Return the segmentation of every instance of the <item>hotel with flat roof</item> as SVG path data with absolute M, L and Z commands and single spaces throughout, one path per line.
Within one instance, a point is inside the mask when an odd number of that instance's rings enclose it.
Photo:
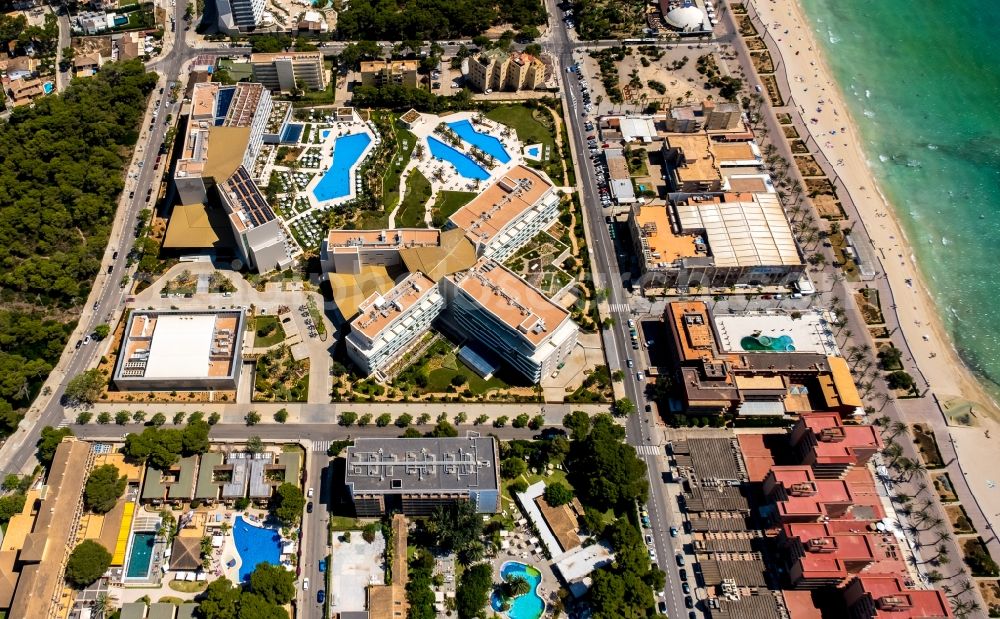
M 286 268 L 292 263 L 293 246 L 250 173 L 263 145 L 269 125 L 279 128 L 287 122 L 291 109 L 286 109 L 280 122 L 272 117 L 272 102 L 270 93 L 262 84 L 246 83 L 228 86 L 207 82 L 195 84 L 192 93 L 187 132 L 181 154 L 175 169 L 174 182 L 182 206 L 207 203 L 216 195 L 224 208 L 235 239 L 237 252 L 248 266 L 260 272 Z
M 418 270 L 411 273 L 386 294 L 373 294 L 360 305 L 358 315 L 351 323 L 351 330 L 345 341 L 348 356 L 366 375 L 374 372 L 399 358 L 425 333 L 444 308 L 445 302 L 436 283 Z
M 389 85 L 398 85 L 416 89 L 418 82 L 418 70 L 419 64 L 417 60 L 381 60 L 360 61 L 359 71 L 362 85 L 378 87 Z
M 485 349 L 477 352 L 497 356 L 531 381 L 538 383 L 543 376 L 551 373 L 569 354 L 577 342 L 578 327 L 570 318 L 568 312 L 515 274 L 493 260 L 484 258 L 471 269 L 442 279 L 442 290 L 447 300 L 448 308 L 442 320 L 442 327 L 460 341 L 470 340 L 479 344 Z
M 432 514 L 436 507 L 469 500 L 480 514 L 496 513 L 500 506 L 500 487 L 498 445 L 494 437 L 456 437 L 452 438 L 422 438 L 408 439 L 359 438 L 347 449 L 344 483 L 352 498 L 357 515 L 361 517 L 374 517 L 393 512 L 420 516 Z
M 259 82 L 272 91 L 293 92 L 298 89 L 300 83 L 312 90 L 324 90 L 327 85 L 327 79 L 322 52 L 315 52 L 296 52 L 256 53 L 251 55 L 252 78 L 254 82 Z
M 689 287 L 720 288 L 747 286 L 790 285 L 799 279 L 806 269 L 801 254 L 777 195 L 770 193 L 712 195 L 678 198 L 670 205 L 651 204 L 634 206 L 629 219 L 633 239 L 643 272 L 642 284 L 646 287 L 679 288 Z
M 129 315 L 112 378 L 114 386 L 123 391 L 233 390 L 237 388 L 242 360 L 242 341 L 245 317 L 242 310 L 195 311 L 191 310 L 161 311 L 136 310 Z
M 828 411 L 847 419 L 859 413 L 862 402 L 848 364 L 813 325 L 824 325 L 823 311 L 805 312 L 796 320 L 785 314 L 747 314 L 756 327 L 733 333 L 738 337 L 727 339 L 724 332 L 729 319 L 741 317 L 725 315 L 715 319 L 703 301 L 669 302 L 664 315 L 665 328 L 671 339 L 669 372 L 674 373 L 680 402 L 687 412 L 749 416 L 788 415 L 816 411 Z
M 505 260 L 539 232 L 552 224 L 558 216 L 559 198 L 550 180 L 543 173 L 520 164 L 511 169 L 470 202 L 451 215 L 448 226 L 461 228 L 476 247 L 477 255 L 501 261 Z

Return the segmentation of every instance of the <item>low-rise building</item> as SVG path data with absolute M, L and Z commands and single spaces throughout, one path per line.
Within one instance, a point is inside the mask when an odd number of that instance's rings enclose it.
M 324 90 L 328 83 L 322 52 L 298 52 L 256 53 L 251 55 L 251 60 L 253 81 L 261 83 L 270 90 L 288 93 L 298 90 L 301 85 L 310 90 Z
M 630 227 L 643 274 L 642 283 L 645 287 L 664 288 L 721 288 L 755 286 L 790 286 L 800 278 L 805 270 L 805 264 L 779 200 L 774 193 L 728 194 L 709 197 L 702 195 L 679 198 L 669 205 L 651 204 L 634 207 L 630 217 Z
M 570 318 L 570 313 L 502 265 L 489 259 L 483 259 L 472 269 L 441 279 L 442 291 L 448 303 L 440 325 L 460 343 L 473 342 L 479 345 L 477 353 L 499 358 L 534 384 L 553 372 L 572 350 L 578 339 L 578 327 Z
M 530 90 L 542 88 L 546 80 L 546 65 L 541 59 L 523 52 L 510 51 L 494 48 L 469 58 L 469 72 L 467 78 L 470 85 L 479 92 L 509 90 L 507 91 Z
M 359 69 L 362 85 L 367 86 L 379 87 L 387 85 L 396 85 L 411 88 L 417 87 L 419 62 L 415 60 L 381 60 L 361 61 Z
M 627 161 L 621 149 L 608 148 L 603 151 L 608 171 L 610 193 L 618 204 L 631 204 L 635 202 L 636 198 Z
M 762 487 L 765 498 L 774 504 L 773 520 L 783 524 L 801 522 L 818 522 L 828 519 L 846 518 L 854 502 L 848 482 L 838 479 L 817 479 L 810 466 L 774 466 L 764 479 Z
M 439 506 L 459 501 L 471 501 L 479 513 L 495 513 L 499 510 L 500 486 L 497 441 L 491 437 L 468 437 L 464 438 L 429 438 L 405 439 L 357 438 L 353 446 L 347 447 L 344 483 L 352 498 L 357 515 L 363 517 L 379 516 L 392 511 L 408 515 L 429 515 Z
M 16 107 L 30 104 L 36 99 L 46 94 L 43 82 L 37 78 L 23 78 L 21 79 L 4 81 L 7 89 L 7 93 L 11 100 L 11 106 Z
M 65 562 L 70 551 L 75 547 L 78 524 L 83 507 L 81 490 L 85 484 L 92 462 L 93 454 L 89 443 L 68 438 L 58 445 L 43 489 L 29 491 L 24 510 L 10 520 L 0 547 L 0 608 L 7 617 L 34 617 L 49 619 L 68 615 L 72 601 L 63 595 Z
M 99 70 L 103 63 L 103 59 L 99 51 L 87 54 L 79 54 L 73 59 L 74 73 L 74 77 L 89 77 L 95 75 Z
M 129 315 L 112 378 L 113 386 L 122 391 L 229 390 L 237 389 L 242 361 L 242 345 L 245 317 L 243 310 L 170 310 L 166 311 L 136 310 Z
M 870 575 L 880 574 L 887 575 L 906 573 L 906 565 L 900 550 L 891 533 L 873 532 L 868 528 L 869 522 L 854 520 L 830 520 L 823 522 L 795 523 L 784 524 L 780 532 L 779 545 L 786 560 L 789 583 L 792 588 L 813 589 L 825 587 L 840 587 L 853 575 L 864 573 Z

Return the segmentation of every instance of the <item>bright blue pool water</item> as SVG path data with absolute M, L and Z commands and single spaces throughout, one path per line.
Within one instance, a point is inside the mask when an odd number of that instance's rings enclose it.
M 540 158 L 540 146 L 531 146 L 526 149 L 526 154 L 530 157 L 536 159 Z
M 241 559 L 239 574 L 240 582 L 246 581 L 257 565 L 263 563 L 280 564 L 281 539 L 279 532 L 275 529 L 259 527 L 250 524 L 241 517 L 237 517 L 233 532 L 237 551 Z
M 45 94 L 49 94 L 53 91 L 54 87 L 53 83 L 51 82 L 45 82 L 43 85 L 43 91 Z
M 492 156 L 501 164 L 505 164 L 510 161 L 510 157 L 504 148 L 501 141 L 494 136 L 478 132 L 473 126 L 469 120 L 463 120 L 450 123 L 447 124 L 460 138 L 466 142 L 479 148 L 484 152 Z
M 324 141 L 328 138 L 332 131 L 331 129 L 325 129 L 321 131 L 321 137 Z
M 135 532 L 133 537 L 129 560 L 126 575 L 127 578 L 148 578 L 156 534 L 152 532 Z
M 501 568 L 501 578 L 505 579 L 510 576 L 520 576 L 525 578 L 531 586 L 530 593 L 511 599 L 511 607 L 507 612 L 509 619 L 537 619 L 542 616 L 545 607 L 544 602 L 536 592 L 541 580 L 541 573 L 534 567 L 518 562 L 507 562 Z M 494 611 L 500 612 L 504 601 L 494 592 L 491 596 L 491 606 Z
M 350 172 L 372 140 L 366 132 L 338 137 L 334 144 L 334 154 L 331 166 L 313 190 L 314 195 L 318 201 L 323 202 L 343 197 L 349 195 L 352 181 Z
M 757 336 L 746 336 L 741 339 L 740 344 L 743 349 L 749 351 L 768 351 L 791 352 L 795 350 L 793 339 L 787 335 L 781 335 L 776 337 L 772 337 L 761 334 Z
M 428 137 L 428 143 L 432 156 L 438 159 L 446 161 L 452 165 L 458 172 L 462 176 L 469 179 L 486 180 L 489 178 L 488 172 L 472 159 L 463 153 L 433 137 Z

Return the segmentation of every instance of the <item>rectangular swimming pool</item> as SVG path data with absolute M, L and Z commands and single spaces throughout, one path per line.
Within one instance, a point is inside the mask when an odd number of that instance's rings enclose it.
M 126 574 L 126 578 L 134 578 L 143 579 L 147 578 L 149 574 L 153 550 L 155 543 L 156 534 L 152 532 L 137 532 L 133 534 L 133 539 Z
M 479 132 L 475 129 L 469 120 L 463 120 L 450 123 L 448 125 L 462 140 L 480 149 L 484 152 L 496 159 L 499 163 L 504 164 L 508 163 L 511 159 L 500 140 L 491 135 Z

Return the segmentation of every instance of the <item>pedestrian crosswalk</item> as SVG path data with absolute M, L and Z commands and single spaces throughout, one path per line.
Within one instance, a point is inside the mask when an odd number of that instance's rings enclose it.
M 656 445 L 641 445 L 635 448 L 639 455 L 645 455 L 649 456 L 660 455 L 664 455 L 663 447 Z
M 59 423 L 57 427 L 60 428 L 66 427 L 70 425 L 70 420 L 68 419 L 64 419 L 59 422 Z
M 327 452 L 330 446 L 331 441 L 327 440 L 325 441 L 312 441 L 312 450 L 316 452 Z
M 610 306 L 610 312 L 615 313 L 629 314 L 631 311 L 631 307 L 626 303 L 611 303 Z

